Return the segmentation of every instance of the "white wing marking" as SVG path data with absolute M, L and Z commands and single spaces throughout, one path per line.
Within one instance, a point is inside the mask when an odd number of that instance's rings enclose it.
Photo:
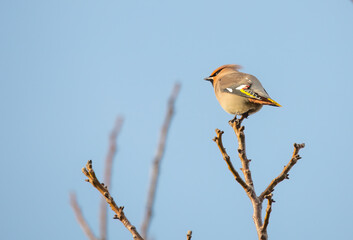
M 247 85 L 241 85 L 235 89 L 240 90 L 244 88 L 245 87 L 247 87 Z

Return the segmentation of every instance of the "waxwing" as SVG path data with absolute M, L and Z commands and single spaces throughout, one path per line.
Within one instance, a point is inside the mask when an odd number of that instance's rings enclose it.
M 241 68 L 239 65 L 229 64 L 220 67 L 213 71 L 211 75 L 204 79 L 211 82 L 214 88 L 215 94 L 217 99 L 224 110 L 229 113 L 235 115 L 234 119 L 235 121 L 237 115 L 241 115 L 243 118 L 260 110 L 264 104 L 278 107 L 282 106 L 271 99 L 266 91 L 260 82 L 255 76 L 237 71 Z

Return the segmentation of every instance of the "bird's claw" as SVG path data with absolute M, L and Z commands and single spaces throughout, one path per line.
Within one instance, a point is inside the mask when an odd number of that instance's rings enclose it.
M 249 115 L 247 111 L 246 113 L 242 114 L 240 118 L 238 119 L 237 120 L 237 115 L 235 115 L 233 119 L 229 121 L 229 125 L 230 123 L 231 125 L 235 123 L 237 127 L 240 127 L 241 124 L 244 119 L 248 118 Z
M 233 124 L 234 122 L 238 120 L 237 117 L 237 115 L 235 115 L 233 119 L 229 120 L 229 124 Z

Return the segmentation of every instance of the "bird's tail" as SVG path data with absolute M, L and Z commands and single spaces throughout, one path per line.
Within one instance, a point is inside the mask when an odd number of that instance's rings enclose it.
M 280 104 L 270 98 L 262 98 L 261 100 L 259 99 L 251 98 L 247 99 L 251 102 L 263 105 L 269 105 L 279 107 L 283 107 Z

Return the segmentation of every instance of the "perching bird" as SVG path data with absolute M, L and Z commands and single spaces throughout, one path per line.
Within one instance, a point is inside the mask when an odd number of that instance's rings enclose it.
M 280 107 L 282 106 L 271 99 L 259 80 L 255 76 L 237 71 L 241 68 L 239 65 L 229 64 L 220 67 L 213 71 L 211 75 L 204 79 L 211 82 L 214 88 L 215 94 L 217 99 L 224 110 L 229 113 L 235 115 L 233 121 L 235 120 L 237 115 L 242 115 L 242 118 L 246 118 L 247 116 L 260 110 L 263 105 L 268 105 Z

